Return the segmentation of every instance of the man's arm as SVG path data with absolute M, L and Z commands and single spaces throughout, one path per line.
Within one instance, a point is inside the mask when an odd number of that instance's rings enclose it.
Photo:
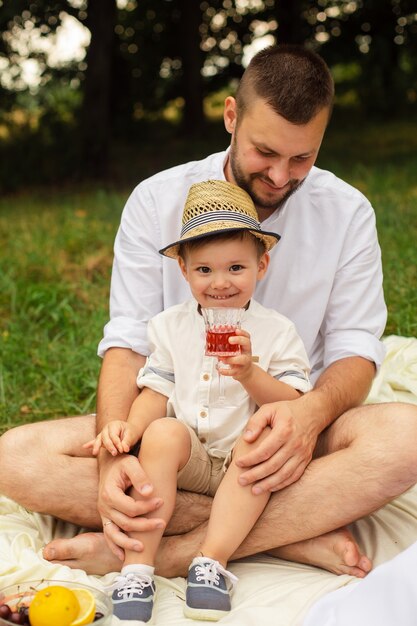
M 99 379 L 97 395 L 97 430 L 100 431 L 110 420 L 115 419 L 126 420 L 132 405 L 139 392 L 136 382 L 138 372 L 145 362 L 145 357 L 125 348 L 111 348 L 105 353 Z
M 300 398 L 289 402 L 280 402 L 264 405 L 249 420 L 244 436 L 248 442 L 255 441 L 266 425 L 272 430 L 255 451 L 236 461 L 241 468 L 250 468 L 240 476 L 240 484 L 253 484 L 254 493 L 265 491 L 276 491 L 285 487 L 299 479 L 312 458 L 319 434 L 341 414 L 364 401 L 369 391 L 375 372 L 375 367 L 373 363 L 361 357 L 347 357 L 332 364 L 322 373 L 313 390 Z
M 307 400 L 307 405 L 315 419 L 319 428 L 318 434 L 328 426 L 338 417 L 351 408 L 358 406 L 364 402 L 370 390 L 376 371 L 374 363 L 362 357 L 347 357 L 333 363 L 321 374 Z

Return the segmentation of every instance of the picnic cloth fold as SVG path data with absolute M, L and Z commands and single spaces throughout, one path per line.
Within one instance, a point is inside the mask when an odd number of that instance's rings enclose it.
M 317 568 L 273 558 L 263 554 L 229 564 L 229 569 L 240 579 L 232 599 L 233 611 L 220 623 L 237 626 L 301 626 L 304 616 L 311 605 L 325 594 L 357 580 L 347 575 L 338 576 Z M 42 558 L 42 547 L 54 537 L 71 537 L 82 531 L 72 524 L 56 520 L 50 516 L 30 512 L 9 499 L 0 496 L 0 587 L 20 582 L 41 578 L 76 581 L 103 589 L 114 579 L 114 573 L 103 577 L 89 576 L 83 571 L 48 562 Z M 375 513 L 352 524 L 351 528 L 361 547 L 376 565 L 386 561 L 417 541 L 417 486 L 410 490 Z M 391 336 L 384 339 L 387 349 L 386 358 L 369 395 L 368 402 L 404 401 L 417 403 L 417 339 Z M 154 611 L 153 623 L 159 626 L 184 626 L 190 622 L 182 615 L 185 592 L 184 578 L 164 579 L 156 576 L 157 596 Z M 119 624 L 140 624 L 140 622 L 121 622 L 114 616 L 112 626 Z M 201 625 L 207 622 L 194 622 Z
M 390 402 L 399 401 L 417 404 L 417 339 L 412 337 L 403 337 L 391 335 L 383 339 L 386 350 L 386 356 L 378 374 L 375 379 L 368 397 L 367 402 Z

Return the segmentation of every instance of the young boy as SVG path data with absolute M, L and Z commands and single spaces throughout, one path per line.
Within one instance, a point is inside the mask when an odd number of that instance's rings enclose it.
M 113 455 L 130 451 L 140 441 L 139 461 L 154 487 L 154 494 L 163 500 L 163 506 L 154 514 L 168 522 L 174 509 L 177 488 L 215 496 L 205 539 L 189 568 L 184 615 L 196 619 L 218 620 L 231 609 L 229 589 L 237 579 L 226 568 L 229 559 L 254 525 L 267 503 L 270 494 L 253 495 L 250 487 L 240 486 L 238 479 L 241 471 L 236 463 L 238 457 L 260 443 L 262 437 L 250 445 L 240 436 L 248 419 L 260 405 L 272 401 L 294 399 L 310 389 L 308 360 L 302 343 L 290 321 L 276 312 L 264 308 L 252 299 L 257 282 L 265 275 L 269 262 L 269 252 L 279 239 L 279 235 L 261 230 L 255 206 L 245 191 L 225 181 L 206 181 L 191 186 L 185 205 L 180 239 L 159 252 L 177 260 L 182 274 L 189 284 L 194 300 L 168 309 L 149 321 L 148 330 L 151 353 L 137 380 L 141 392 L 133 404 L 127 421 L 111 421 L 94 440 L 86 444 L 96 455 L 102 445 Z M 151 618 L 155 588 L 153 577 L 155 556 L 163 533 L 164 528 L 134 535 L 145 545 L 142 553 L 126 551 L 122 571 L 115 581 L 113 595 L 114 613 L 121 619 L 147 621 Z M 221 359 L 231 369 L 215 368 L 216 360 L 205 354 L 205 328 L 201 310 L 210 307 L 235 307 L 244 309 L 242 327 L 228 343 L 240 345 L 240 355 Z M 217 407 L 219 374 L 227 376 L 227 394 L 235 406 Z

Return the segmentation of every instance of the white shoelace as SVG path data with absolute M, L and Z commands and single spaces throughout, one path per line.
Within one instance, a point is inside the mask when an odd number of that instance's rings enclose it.
M 152 585 L 153 578 L 145 574 L 133 573 L 127 573 L 129 574 L 117 576 L 113 583 L 109 586 L 108 590 L 112 592 L 116 590 L 118 591 L 118 596 L 124 599 L 130 594 L 135 593 L 142 595 L 144 589 Z
M 238 580 L 236 576 L 226 569 L 217 561 L 211 561 L 209 562 L 196 564 L 196 580 L 199 582 L 205 582 L 213 584 L 217 586 L 219 582 L 219 576 L 222 574 L 228 583 L 229 590 L 231 590 Z

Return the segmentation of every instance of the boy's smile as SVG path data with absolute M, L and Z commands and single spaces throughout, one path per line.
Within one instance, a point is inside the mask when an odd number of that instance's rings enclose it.
M 251 235 L 242 239 L 234 239 L 217 241 L 208 237 L 197 247 L 187 250 L 185 260 L 179 257 L 179 264 L 182 272 L 189 284 L 194 297 L 202 307 L 245 307 L 253 295 L 257 281 L 263 277 L 269 263 L 269 256 L 266 252 L 259 258 L 256 244 Z

